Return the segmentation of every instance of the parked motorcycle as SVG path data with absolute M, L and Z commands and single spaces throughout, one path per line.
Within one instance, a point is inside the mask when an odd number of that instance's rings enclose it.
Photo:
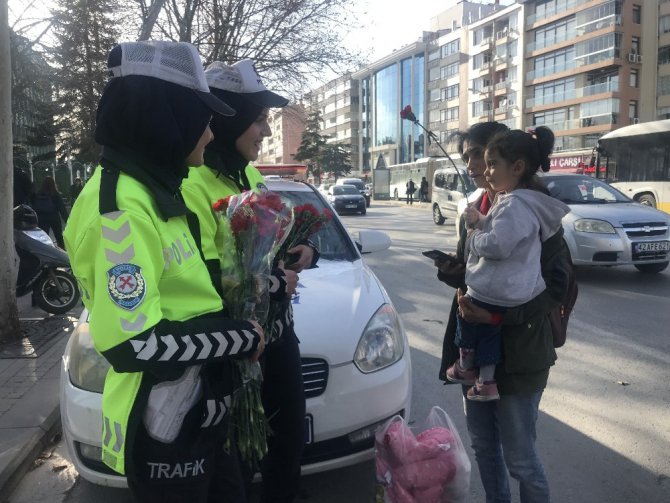
M 13 211 L 14 242 L 19 259 L 19 268 L 16 287 L 16 296 L 20 297 L 32 292 L 33 304 L 38 306 L 45 311 L 54 314 L 63 314 L 75 307 L 80 298 L 79 290 L 75 279 L 71 273 L 69 259 L 65 251 L 56 246 L 48 234 L 37 226 L 37 216 L 34 210 L 26 205 L 18 205 Z

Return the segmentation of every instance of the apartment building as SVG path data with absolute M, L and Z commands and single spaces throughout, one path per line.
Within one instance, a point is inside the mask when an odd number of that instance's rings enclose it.
M 656 45 L 655 28 L 642 34 L 642 9 L 659 9 L 656 1 L 643 3 L 639 0 L 602 0 L 594 1 L 572 0 L 540 0 L 525 2 L 525 28 L 526 32 L 524 90 L 524 126 L 529 127 L 544 125 L 550 127 L 556 135 L 555 151 L 557 160 L 563 152 L 575 153 L 571 163 L 562 163 L 569 167 L 580 160 L 585 162 L 600 136 L 619 127 L 635 123 L 641 119 L 641 86 L 643 63 L 642 49 L 645 44 Z M 653 56 L 648 63 L 649 73 L 655 73 Z M 643 120 L 653 120 L 650 114 Z
M 444 145 L 454 130 L 466 128 L 477 121 L 497 120 L 513 128 L 525 129 L 545 125 L 555 132 L 555 167 L 574 167 L 580 162 L 588 162 L 595 143 L 602 134 L 628 124 L 670 117 L 670 0 L 518 0 L 508 5 L 461 1 L 430 20 L 430 31 L 424 32 L 420 39 L 353 73 L 350 79 L 358 84 L 360 99 L 358 136 L 352 126 L 352 144 L 358 144 L 358 166 L 366 172 L 382 162 L 385 166 L 412 161 L 427 155 L 440 155 L 440 151 L 421 128 L 399 118 L 399 110 L 410 104 L 416 116 Z
M 328 136 L 328 143 L 337 143 L 347 146 L 350 150 L 351 156 L 352 174 L 361 175 L 368 171 L 361 168 L 359 160 L 359 128 L 360 120 L 359 103 L 359 88 L 358 83 L 349 73 L 329 82 L 322 86 L 309 92 L 305 97 L 308 115 L 315 110 L 320 110 L 322 122 L 320 134 Z
M 512 128 L 523 128 L 523 119 L 521 99 L 523 94 L 523 51 L 525 35 L 523 28 L 524 9 L 522 4 L 515 3 L 501 10 L 496 10 L 488 16 L 468 26 L 463 38 L 466 42 L 469 59 L 465 81 L 467 85 L 466 126 L 479 121 L 495 121 L 503 123 Z
M 277 109 L 271 109 L 268 120 L 272 134 L 271 136 L 263 139 L 260 153 L 256 164 L 291 164 L 296 162 L 294 157 L 301 142 L 302 134 L 305 128 L 306 114 L 304 104 L 300 103 Z
M 359 142 L 361 166 L 372 170 L 378 165 L 390 165 L 410 162 L 429 155 L 441 155 L 441 151 L 422 128 L 407 121 L 402 121 L 398 113 L 409 104 L 420 122 L 436 135 L 441 142 L 445 142 L 450 132 L 467 127 L 468 123 L 467 105 L 468 49 L 465 27 L 501 9 L 497 2 L 488 4 L 460 0 L 452 7 L 430 19 L 430 31 L 425 31 L 417 41 L 406 46 L 354 73 L 353 77 L 359 81 L 361 101 L 361 124 Z

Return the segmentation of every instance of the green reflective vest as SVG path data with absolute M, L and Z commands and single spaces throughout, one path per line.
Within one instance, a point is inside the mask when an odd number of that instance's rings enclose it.
M 227 265 L 233 263 L 234 246 L 228 219 L 218 217 L 212 208 L 213 204 L 219 200 L 240 193 L 238 186 L 231 180 L 206 166 L 189 168 L 189 174 L 182 184 L 182 193 L 187 205 L 198 217 L 200 223 L 202 248 L 205 259 L 209 260 L 218 258 L 223 268 Z M 251 189 L 257 192 L 265 187 L 265 181 L 258 169 L 251 165 L 247 165 L 245 170 Z
M 70 214 L 64 236 L 73 271 L 81 286 L 83 301 L 90 313 L 90 331 L 96 350 L 102 353 L 150 329 L 163 319 L 182 321 L 222 310 L 222 302 L 210 280 L 209 274 L 193 239 L 185 216 L 172 217 L 166 221 L 160 216 L 152 194 L 144 185 L 130 176 L 120 173 L 116 193 L 117 211 L 100 215 L 99 198 L 102 167 L 98 167 L 94 175 L 84 188 Z M 127 437 L 140 420 L 146 404 L 146 393 L 141 393 L 145 372 L 117 372 L 111 367 L 106 377 L 103 394 L 102 411 L 103 415 L 102 446 L 104 463 L 118 473 L 124 474 L 128 455 Z

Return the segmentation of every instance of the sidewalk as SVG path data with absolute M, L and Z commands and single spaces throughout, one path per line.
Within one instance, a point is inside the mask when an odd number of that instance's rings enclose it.
M 76 325 L 77 318 L 82 308 L 78 307 L 67 315 L 52 316 L 37 308 L 32 308 L 29 295 L 17 300 L 24 338 L 18 342 L 0 345 L 0 495 L 8 495 L 51 439 L 60 431 L 59 396 L 59 384 L 60 362 L 69 335 Z

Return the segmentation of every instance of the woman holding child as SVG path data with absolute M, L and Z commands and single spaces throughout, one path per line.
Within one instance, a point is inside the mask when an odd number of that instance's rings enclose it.
M 490 400 L 464 399 L 468 428 L 488 503 L 511 501 L 508 474 L 519 481 L 521 502 L 549 502 L 549 488 L 544 469 L 535 448 L 535 427 L 540 401 L 548 379 L 549 369 L 556 359 L 547 313 L 559 304 L 567 289 L 569 256 L 564 244 L 560 225 L 553 235 L 541 237 L 540 266 L 545 289 L 525 304 L 507 308 L 504 313 L 494 314 L 476 305 L 465 295 L 466 248 L 473 236 L 473 230 L 468 236 L 464 217 L 460 223 L 460 238 L 457 249 L 457 262 L 436 262 L 439 279 L 458 290 L 453 301 L 443 346 L 442 363 L 439 378 L 444 381 L 463 381 L 449 378 L 448 372 L 460 358 L 459 349 L 455 344 L 458 315 L 465 321 L 500 326 L 502 343 L 500 363 L 496 365 L 494 379 L 500 399 Z M 539 169 L 548 170 L 548 155 L 553 145 L 553 134 L 547 129 L 530 134 L 517 131 L 511 132 L 502 123 L 478 123 L 456 137 L 458 149 L 467 165 L 469 174 L 477 186 L 484 189 L 482 196 L 471 205 L 477 212 L 476 221 L 482 220 L 496 203 L 496 190 L 488 182 L 492 174 L 485 161 L 486 148 L 494 138 L 505 147 L 495 150 L 505 163 L 512 165 L 520 161 L 524 167 L 524 188 L 536 188 L 534 174 Z M 477 390 L 476 382 L 474 386 L 463 386 L 464 397 L 472 387 Z

